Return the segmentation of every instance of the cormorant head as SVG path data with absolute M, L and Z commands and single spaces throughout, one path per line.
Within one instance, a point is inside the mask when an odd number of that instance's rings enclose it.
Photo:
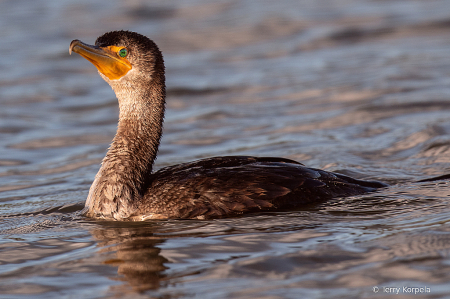
M 157 46 L 152 40 L 138 33 L 127 31 L 113 31 L 104 34 L 96 39 L 95 45 L 89 45 L 77 40 L 73 40 L 70 45 L 69 53 L 74 52 L 79 54 L 96 66 L 101 76 L 112 86 L 125 84 L 129 87 L 138 83 L 149 83 L 157 73 L 159 77 L 164 76 L 164 65 L 162 55 Z

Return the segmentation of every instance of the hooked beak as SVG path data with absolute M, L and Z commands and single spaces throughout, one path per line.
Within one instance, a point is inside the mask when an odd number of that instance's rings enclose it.
M 121 48 L 115 46 L 101 47 L 86 44 L 78 40 L 73 40 L 70 45 L 69 50 L 70 55 L 73 52 L 77 53 L 92 63 L 98 70 L 101 73 L 107 77 L 111 80 L 117 80 L 121 78 L 128 73 L 128 71 L 132 69 L 132 66 L 128 59 L 124 58 L 118 56 L 117 53 Z

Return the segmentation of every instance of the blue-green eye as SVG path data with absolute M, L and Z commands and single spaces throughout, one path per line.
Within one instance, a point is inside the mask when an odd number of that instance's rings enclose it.
M 123 48 L 118 51 L 118 55 L 123 58 L 127 56 L 128 54 L 128 52 L 126 48 Z

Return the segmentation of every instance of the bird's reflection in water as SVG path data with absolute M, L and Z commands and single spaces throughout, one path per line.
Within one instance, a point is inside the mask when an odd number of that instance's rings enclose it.
M 160 254 L 161 249 L 157 247 L 160 244 L 164 243 L 165 239 L 154 236 L 154 227 L 148 223 L 141 225 L 122 223 L 115 223 L 107 222 L 103 227 L 90 231 L 96 240 L 101 248 L 100 252 L 109 256 L 102 263 L 117 267 L 118 277 L 113 279 L 125 281 L 131 286 L 134 291 L 141 292 L 148 290 L 158 289 L 167 276 L 163 272 L 168 268 L 164 265 L 169 261 Z

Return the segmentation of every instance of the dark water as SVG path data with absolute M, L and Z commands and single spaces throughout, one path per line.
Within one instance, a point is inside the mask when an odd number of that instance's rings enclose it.
M 0 2 L 0 298 L 402 298 L 450 298 L 450 234 L 449 181 L 418 183 L 414 181 L 450 173 L 450 1 L 379 0 L 213 1 L 200 0 L 180 1 L 54 1 L 5 0 Z M 93 221 L 79 216 L 90 185 L 116 129 L 118 110 L 114 94 L 89 63 L 78 56 L 68 56 L 69 41 L 76 38 L 92 44 L 98 35 L 114 29 L 132 29 L 153 38 L 165 53 L 169 95 L 165 129 L 157 167 L 217 155 L 283 156 L 301 161 L 306 165 L 387 182 L 392 186 L 373 194 L 336 200 L 285 213 L 263 213 L 228 219 L 201 221 L 172 220 L 143 223 L 120 223 Z

